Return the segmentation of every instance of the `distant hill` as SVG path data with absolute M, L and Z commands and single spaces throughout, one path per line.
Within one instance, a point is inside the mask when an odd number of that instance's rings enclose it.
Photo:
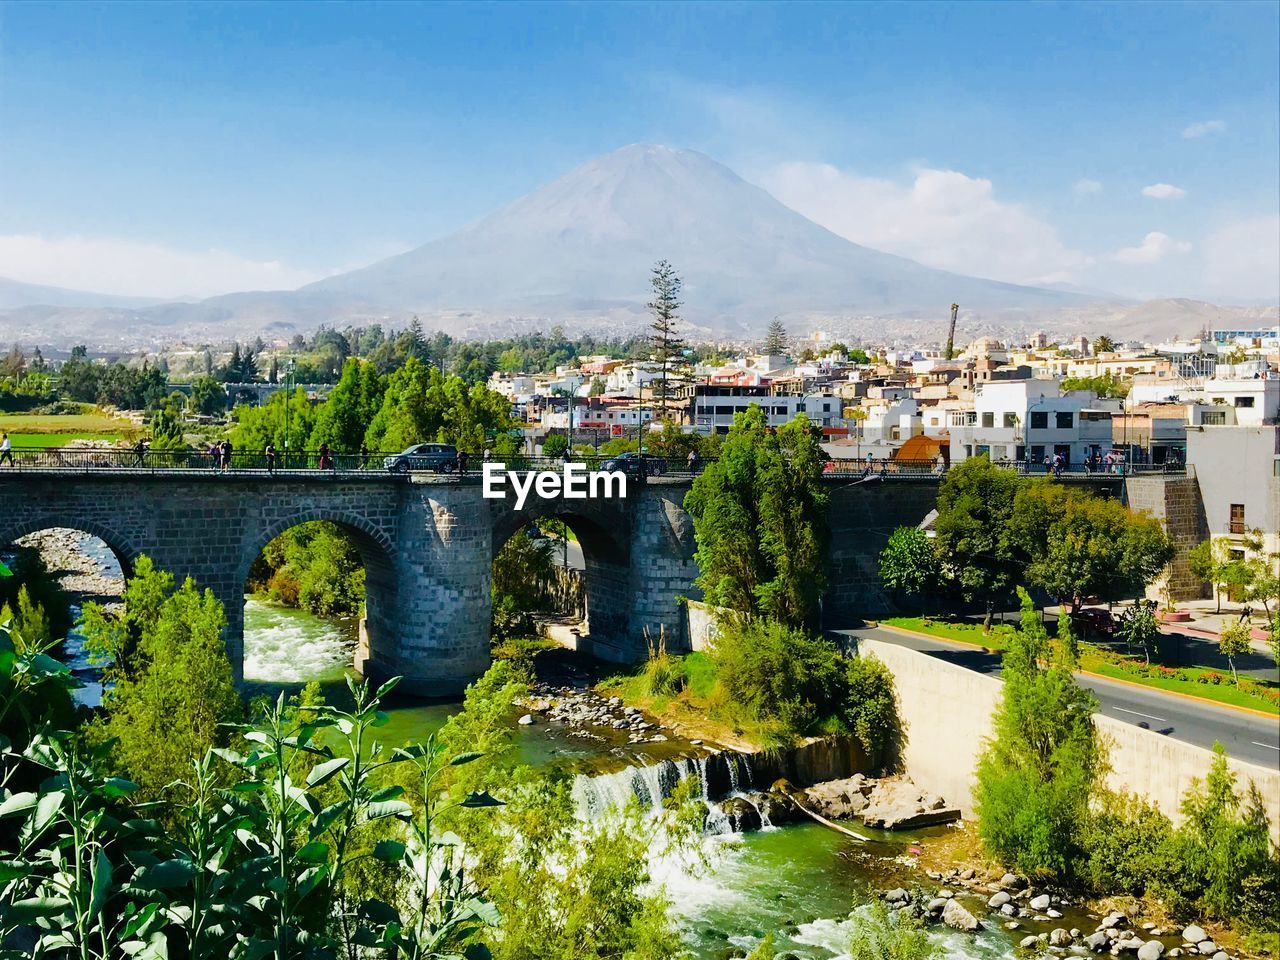
M 138 307 L 161 302 L 158 298 L 124 297 L 26 283 L 0 277 L 0 310 L 32 306 L 63 307 Z

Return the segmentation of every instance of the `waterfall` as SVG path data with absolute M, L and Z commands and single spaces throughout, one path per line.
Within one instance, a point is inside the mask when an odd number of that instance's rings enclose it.
M 724 752 L 663 761 L 654 764 L 628 767 L 616 772 L 594 776 L 580 775 L 574 781 L 572 792 L 579 816 L 585 819 L 595 819 L 611 808 L 618 808 L 634 799 L 647 814 L 656 815 L 662 811 L 664 801 L 674 793 L 678 785 L 692 777 L 698 778 L 700 796 L 707 809 L 705 831 L 709 834 L 737 833 L 741 826 L 740 817 L 725 812 L 719 801 L 732 798 L 739 798 L 754 808 L 762 825 L 771 826 L 768 816 L 760 803 L 749 795 L 756 781 L 756 764 L 760 762 L 759 755 Z

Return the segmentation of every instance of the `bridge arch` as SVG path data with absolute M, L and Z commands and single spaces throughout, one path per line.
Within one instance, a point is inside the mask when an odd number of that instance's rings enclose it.
M 70 513 L 56 512 L 29 517 L 0 526 L 0 545 L 9 545 L 30 534 L 56 529 L 67 529 L 90 535 L 102 541 L 110 549 L 126 579 L 132 576 L 133 568 L 138 556 L 145 551 L 141 550 L 126 537 L 94 520 Z
M 394 654 L 397 642 L 397 604 L 399 578 L 397 549 L 384 531 L 361 516 L 334 509 L 314 508 L 298 511 L 275 519 L 256 530 L 246 542 L 238 561 L 235 578 L 239 591 L 232 602 L 238 603 L 234 618 L 229 613 L 228 621 L 239 625 L 241 640 L 238 645 L 241 663 L 236 666 L 242 668 L 244 659 L 243 626 L 244 593 L 254 564 L 269 543 L 281 535 L 303 524 L 320 521 L 329 523 L 338 528 L 356 549 L 365 572 L 365 609 L 359 625 L 359 639 L 353 666 L 360 670 L 370 657 L 384 657 Z
M 607 641 L 624 634 L 631 617 L 632 574 L 630 548 L 626 529 L 617 529 L 617 525 L 606 526 L 601 517 L 586 511 L 575 511 L 562 503 L 546 502 L 529 511 L 509 511 L 496 518 L 492 528 L 490 566 L 508 540 L 524 527 L 549 519 L 559 520 L 574 534 L 582 551 L 584 567 L 585 595 L 584 631 L 594 640 Z

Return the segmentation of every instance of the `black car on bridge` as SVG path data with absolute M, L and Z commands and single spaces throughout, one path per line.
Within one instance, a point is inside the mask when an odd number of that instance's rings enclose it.
M 420 443 L 412 446 L 397 454 L 384 458 L 384 467 L 391 472 L 402 473 L 412 470 L 421 470 L 448 473 L 456 472 L 459 465 L 458 453 L 454 445 L 439 443 Z

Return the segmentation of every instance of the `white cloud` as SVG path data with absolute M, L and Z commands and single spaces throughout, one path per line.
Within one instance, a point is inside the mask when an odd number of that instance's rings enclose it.
M 1076 181 L 1073 187 L 1074 192 L 1080 196 L 1096 195 L 1103 192 L 1103 184 L 1098 181 L 1085 178 Z
M 1186 196 L 1186 190 L 1167 183 L 1162 182 L 1144 187 L 1141 191 L 1142 195 L 1151 198 L 1164 200 L 1167 199 L 1180 199 Z
M 320 278 L 323 274 L 286 265 L 278 261 L 256 261 L 222 250 L 184 250 L 119 238 L 73 236 L 55 237 L 15 234 L 0 236 L 0 275 L 23 282 L 61 287 L 104 294 L 166 298 L 211 296 L 235 291 L 292 289 Z
M 762 185 L 784 203 L 840 236 L 873 248 L 905 256 L 934 267 L 1012 282 L 1037 283 L 1065 281 L 1092 261 L 1087 256 L 1062 244 L 1053 228 L 1023 206 L 996 199 L 990 179 L 973 178 L 954 170 L 920 169 L 909 183 L 864 176 L 826 164 L 788 161 L 764 176 Z
M 1280 215 L 1259 217 L 1230 224 L 1209 235 L 1203 243 L 1204 281 L 1209 293 L 1227 299 L 1280 301 Z
M 1190 124 L 1182 130 L 1181 135 L 1184 139 L 1193 139 L 1203 137 L 1210 134 L 1226 132 L 1226 122 L 1215 119 Z
M 1188 253 L 1192 247 L 1191 243 L 1175 241 L 1165 233 L 1153 231 L 1146 234 L 1139 246 L 1122 248 L 1114 254 L 1113 259 L 1118 262 L 1129 264 L 1155 264 L 1164 259 L 1167 255 Z

